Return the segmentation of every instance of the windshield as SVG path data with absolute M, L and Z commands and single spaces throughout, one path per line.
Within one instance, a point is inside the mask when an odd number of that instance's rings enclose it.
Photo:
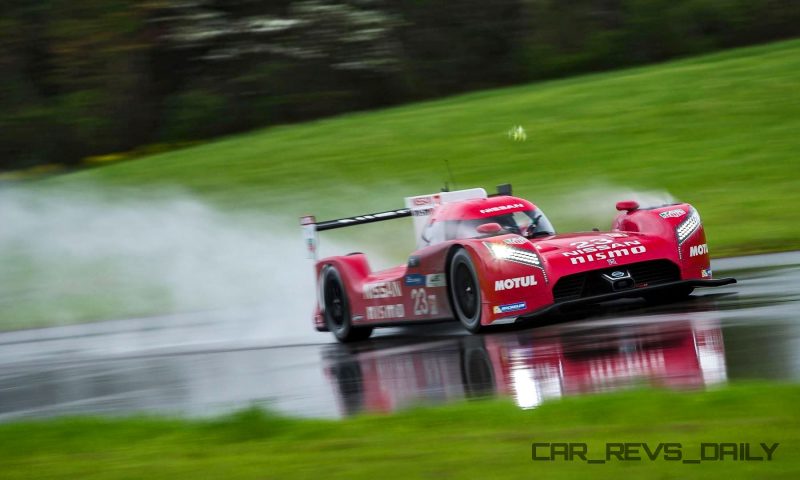
M 495 216 L 469 220 L 449 221 L 444 222 L 445 226 L 445 240 L 472 238 L 484 236 L 477 231 L 478 226 L 488 223 L 499 223 L 503 229 L 503 233 L 512 233 L 522 235 L 528 238 L 553 235 L 555 231 L 548 219 L 540 209 L 501 214 Z

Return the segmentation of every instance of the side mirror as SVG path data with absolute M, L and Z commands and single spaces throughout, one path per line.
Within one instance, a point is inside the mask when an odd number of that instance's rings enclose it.
M 477 227 L 477 232 L 483 234 L 495 234 L 501 232 L 502 228 L 500 224 L 493 222 L 482 224 Z
M 621 201 L 616 203 L 616 209 L 619 211 L 625 211 L 630 212 L 639 209 L 640 205 L 636 201 L 630 200 L 625 201 Z

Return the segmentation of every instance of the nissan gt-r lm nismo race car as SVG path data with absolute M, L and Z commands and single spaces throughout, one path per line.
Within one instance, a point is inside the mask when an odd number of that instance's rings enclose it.
M 331 331 L 339 341 L 346 342 L 369 338 L 374 327 L 456 319 L 473 334 L 488 326 L 518 322 L 543 313 L 626 297 L 642 297 L 656 302 L 686 298 L 696 287 L 718 286 L 736 282 L 733 278 L 713 279 L 704 230 L 698 212 L 686 202 L 643 209 L 634 201 L 619 202 L 616 206 L 619 211 L 610 231 L 557 234 L 543 212 L 528 200 L 512 196 L 510 185 L 502 185 L 494 196 L 479 188 L 405 198 L 407 208 L 321 222 L 309 215 L 300 219 L 311 258 L 316 258 L 318 231 L 412 216 L 417 244 L 406 264 L 373 273 L 364 254 L 356 253 L 316 260 L 317 298 L 313 324 L 318 331 Z

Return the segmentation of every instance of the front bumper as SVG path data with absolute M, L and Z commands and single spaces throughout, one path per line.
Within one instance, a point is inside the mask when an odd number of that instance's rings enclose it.
M 729 278 L 711 279 L 695 279 L 674 281 L 646 287 L 623 290 L 571 300 L 566 300 L 547 306 L 535 311 L 517 317 L 516 321 L 519 322 L 529 320 L 533 318 L 547 314 L 556 313 L 587 305 L 595 304 L 625 298 L 632 298 L 641 297 L 647 294 L 682 287 L 715 287 L 738 283 L 735 278 L 728 277 Z

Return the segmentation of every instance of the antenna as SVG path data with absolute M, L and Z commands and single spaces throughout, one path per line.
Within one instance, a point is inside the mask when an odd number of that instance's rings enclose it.
M 450 182 L 455 190 L 456 186 L 455 182 L 453 178 L 452 172 L 449 165 L 449 161 L 445 157 L 444 160 L 449 178 Z M 447 183 L 446 184 L 446 188 L 448 188 Z

